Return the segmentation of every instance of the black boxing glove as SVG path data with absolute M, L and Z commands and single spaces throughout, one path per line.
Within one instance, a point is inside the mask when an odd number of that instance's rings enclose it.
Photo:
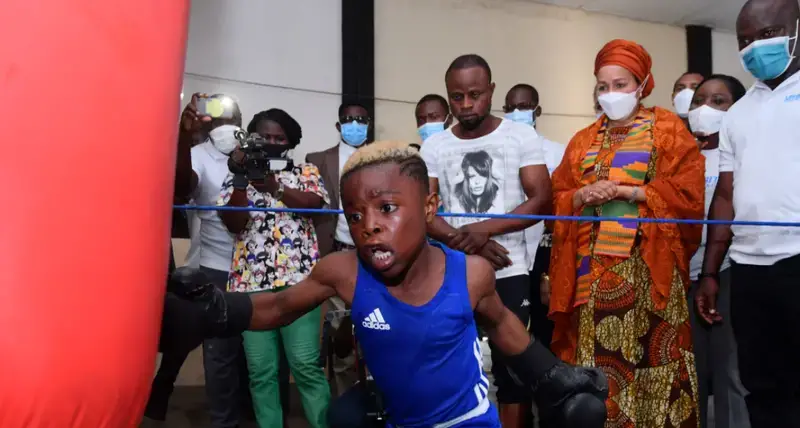
M 608 385 L 604 374 L 599 369 L 570 366 L 562 362 L 532 337 L 529 345 L 521 354 L 505 357 L 512 377 L 520 383 L 531 387 L 542 421 L 561 428 L 602 428 L 607 418 L 605 402 L 608 396 Z
M 175 270 L 170 277 L 170 291 L 179 298 L 194 303 L 195 311 L 201 311 L 197 328 L 205 338 L 214 337 L 228 337 L 238 335 L 249 327 L 252 315 L 252 304 L 248 293 L 226 293 L 207 281 L 205 275 L 198 269 L 183 267 Z

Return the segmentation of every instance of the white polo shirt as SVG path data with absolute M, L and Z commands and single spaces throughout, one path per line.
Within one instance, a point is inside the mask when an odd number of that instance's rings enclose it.
M 215 148 L 209 140 L 192 148 L 191 155 L 192 167 L 198 178 L 197 187 L 191 196 L 195 204 L 201 206 L 216 206 L 223 183 L 229 171 L 227 164 L 228 157 Z M 200 231 L 199 235 L 200 249 L 198 260 L 200 266 L 222 271 L 229 271 L 231 267 L 234 242 L 234 236 L 227 229 L 216 211 L 198 211 L 197 215 L 200 220 Z
M 748 91 L 745 96 L 732 106 L 723 119 L 720 135 L 720 172 L 733 172 L 733 205 L 736 221 L 759 221 L 800 222 L 800 187 L 795 184 L 800 165 L 800 73 L 795 73 L 773 91 L 761 82 L 756 82 Z M 771 265 L 783 259 L 800 254 L 800 228 L 753 226 L 732 226 L 733 238 L 730 248 L 730 258 L 737 263 L 753 265 Z
M 565 145 L 542 138 L 543 147 L 545 162 L 550 176 L 562 161 L 566 147 Z M 529 270 L 532 270 L 537 249 L 544 233 L 544 222 L 540 222 L 525 230 L 526 245 L 529 259 Z

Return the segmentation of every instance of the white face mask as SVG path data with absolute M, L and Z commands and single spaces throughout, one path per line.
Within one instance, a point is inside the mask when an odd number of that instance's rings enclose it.
M 638 93 L 643 88 L 647 81 L 647 77 L 635 91 L 629 93 L 619 92 L 608 92 L 598 96 L 598 101 L 604 112 L 611 120 L 619 120 L 628 116 L 632 113 L 639 103 Z
M 674 98 L 673 101 L 676 112 L 679 116 L 684 118 L 688 115 L 692 99 L 694 94 L 694 90 L 687 88 L 677 93 Z
M 229 155 L 240 143 L 235 137 L 235 131 L 239 130 L 240 128 L 234 125 L 223 125 L 213 129 L 209 133 L 209 137 L 215 148 L 225 155 Z
M 692 110 L 688 114 L 690 128 L 695 135 L 704 136 L 712 135 L 718 133 L 721 127 L 721 122 L 726 112 L 712 108 L 707 105 L 704 105 Z

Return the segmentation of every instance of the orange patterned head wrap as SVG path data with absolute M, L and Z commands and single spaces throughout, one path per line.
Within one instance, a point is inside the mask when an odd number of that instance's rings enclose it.
M 651 73 L 652 61 L 651 57 L 647 51 L 640 45 L 634 42 L 618 39 L 609 42 L 600 50 L 596 57 L 595 64 L 595 76 L 601 67 L 608 65 L 618 65 L 628 70 L 642 83 L 647 77 L 647 80 L 642 91 L 642 99 L 650 95 L 655 85 L 654 79 Z

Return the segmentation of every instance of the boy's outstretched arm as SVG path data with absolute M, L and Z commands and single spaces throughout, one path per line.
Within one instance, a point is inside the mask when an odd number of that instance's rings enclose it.
M 605 401 L 608 396 L 608 385 L 605 377 L 599 369 L 568 366 L 562 362 L 549 351 L 547 347 L 529 334 L 522 323 L 501 301 L 495 289 L 494 270 L 486 260 L 476 256 L 468 256 L 467 271 L 470 294 L 477 303 L 475 309 L 476 317 L 487 332 L 491 341 L 504 355 L 512 376 L 517 382 L 531 387 L 534 397 L 543 419 L 554 426 L 569 428 L 603 428 L 607 415 Z
M 195 305 L 190 309 L 201 322 L 197 325 L 198 333 L 205 337 L 226 336 L 236 335 L 245 330 L 265 330 L 274 329 L 291 323 L 298 318 L 317 307 L 327 299 L 337 294 L 337 286 L 348 280 L 346 276 L 351 270 L 346 267 L 354 264 L 347 253 L 334 253 L 320 260 L 306 279 L 284 291 L 276 292 L 246 293 L 227 293 L 207 284 L 203 281 L 202 274 L 195 270 L 179 269 L 173 276 L 173 293 Z M 189 315 L 169 313 L 165 310 L 164 319 Z

